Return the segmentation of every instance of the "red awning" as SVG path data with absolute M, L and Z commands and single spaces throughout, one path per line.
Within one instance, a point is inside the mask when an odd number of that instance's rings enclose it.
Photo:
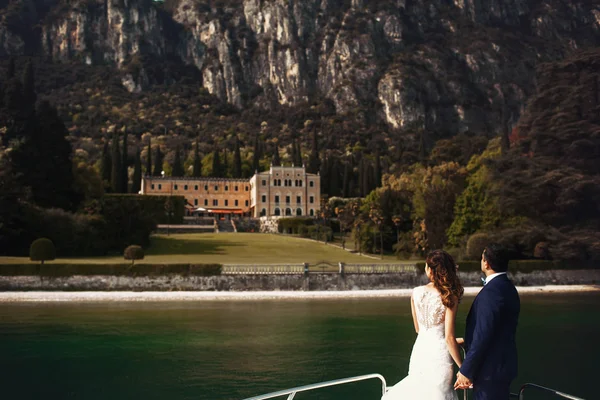
M 239 209 L 210 209 L 206 212 L 217 214 L 242 214 L 245 212 Z

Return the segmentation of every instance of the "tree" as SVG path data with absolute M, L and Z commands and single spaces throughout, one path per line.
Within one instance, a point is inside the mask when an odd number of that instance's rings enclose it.
M 141 246 L 137 245 L 130 245 L 125 249 L 124 254 L 124 259 L 129 260 L 131 260 L 131 265 L 133 266 L 135 262 L 135 260 L 140 260 L 144 259 L 144 252 Z
M 123 187 L 122 180 L 123 176 L 121 168 L 122 160 L 121 155 L 119 150 L 119 146 L 118 135 L 114 132 L 112 140 L 112 152 L 111 157 L 112 161 L 111 176 L 111 189 L 113 193 L 120 193 Z
M 194 177 L 201 177 L 202 163 L 199 152 L 199 146 L 198 139 L 196 139 L 194 150 L 193 170 L 192 175 Z
M 275 147 L 272 160 L 271 162 L 273 166 L 280 166 L 281 164 L 281 163 L 278 146 L 279 145 L 275 144 Z
M 181 159 L 180 148 L 181 147 L 177 146 L 175 152 L 174 160 L 173 163 L 171 176 L 176 177 L 180 177 L 184 176 L 184 170 Z
M 48 102 L 44 101 L 39 105 L 35 118 L 31 123 L 32 129 L 17 142 L 10 153 L 10 159 L 15 173 L 23 187 L 30 187 L 33 201 L 39 206 L 51 208 L 75 209 L 81 200 L 74 189 L 74 182 L 71 145 L 67 140 L 68 132 L 57 112 Z
M 214 177 L 221 177 L 221 165 L 219 153 L 218 149 L 213 150 L 212 169 L 211 176 Z
M 151 139 L 151 135 L 149 138 L 147 152 L 146 164 L 145 175 L 148 176 L 152 175 L 152 152 Z
M 260 162 L 261 156 L 259 140 L 258 134 L 255 135 L 254 144 L 254 150 L 252 168 L 254 172 L 256 172 L 260 171 Z
M 162 176 L 163 166 L 163 162 L 164 156 L 160 149 L 160 146 L 157 146 L 156 154 L 154 163 L 153 176 Z
M 107 182 L 107 185 L 111 180 L 111 171 L 112 165 L 111 154 L 109 150 L 109 141 L 105 140 L 104 142 L 101 161 L 101 176 L 103 181 Z
M 141 188 L 142 172 L 142 165 L 140 151 L 138 147 L 135 154 L 134 169 L 132 180 L 132 184 L 131 191 L 134 194 L 138 194 Z
M 46 238 L 40 238 L 33 241 L 30 247 L 30 259 L 33 261 L 41 261 L 42 266 L 45 261 L 54 260 L 56 257 L 56 251 L 54 245 L 52 241 Z
M 242 176 L 242 163 L 240 149 L 239 139 L 237 135 L 235 136 L 234 153 L 233 166 L 232 177 L 235 178 L 241 178 Z
M 37 95 L 35 89 L 35 79 L 32 60 L 29 60 L 26 64 L 25 69 L 23 73 L 23 103 L 25 107 L 25 111 L 26 115 L 33 116 L 35 112 L 35 107 L 37 99 Z
M 2 156 L 2 152 L 0 150 L 0 254 L 15 254 L 15 251 L 23 250 L 19 247 L 21 237 L 26 236 L 26 223 L 24 219 L 23 201 L 25 197 L 25 192 L 13 174 L 11 165 L 6 158 Z
M 313 127 L 312 146 L 311 153 L 308 161 L 307 172 L 315 174 L 320 171 L 321 162 L 319 157 L 318 144 L 318 136 L 316 128 Z
M 379 149 L 377 149 L 376 152 L 375 157 L 374 178 L 374 185 L 375 187 L 379 187 L 381 186 L 382 176 L 381 155 Z
M 120 193 L 128 193 L 128 179 L 129 181 L 128 172 L 129 159 L 128 156 L 128 134 L 125 128 L 123 135 L 122 161 L 121 164 L 121 188 Z

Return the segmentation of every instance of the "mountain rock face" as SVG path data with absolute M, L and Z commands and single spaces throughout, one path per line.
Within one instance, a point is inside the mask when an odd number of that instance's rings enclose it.
M 76 60 L 90 64 L 110 63 L 121 71 L 123 84 L 129 91 L 141 91 L 156 80 L 147 67 L 167 59 L 196 67 L 203 77 L 197 84 L 236 107 L 294 105 L 316 99 L 331 99 L 338 113 L 362 113 L 367 120 L 376 116 L 394 128 L 422 127 L 443 131 L 495 131 L 515 123 L 534 87 L 534 74 L 537 63 L 561 58 L 573 50 L 598 45 L 600 38 L 600 3 L 583 0 L 212 0 L 168 0 L 164 3 L 154 3 L 150 0 L 14 0 L 3 6 L 0 27 L 0 56 L 28 54 L 41 55 L 56 62 Z

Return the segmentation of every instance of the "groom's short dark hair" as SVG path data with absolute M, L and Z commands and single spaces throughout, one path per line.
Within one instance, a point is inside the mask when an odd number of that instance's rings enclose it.
M 507 249 L 501 245 L 496 243 L 493 243 L 485 247 L 483 254 L 484 260 L 487 261 L 491 268 L 496 272 L 507 272 L 508 268 L 509 258 L 509 253 Z

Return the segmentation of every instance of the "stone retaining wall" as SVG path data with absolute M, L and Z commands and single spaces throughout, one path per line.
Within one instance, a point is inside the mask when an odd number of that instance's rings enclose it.
M 280 275 L 226 275 L 205 277 L 175 275 L 143 277 L 87 276 L 58 277 L 54 278 L 28 276 L 0 277 L 0 291 L 321 291 L 346 290 L 391 289 L 410 288 L 427 283 L 425 275 L 412 272 L 386 274 L 311 274 L 307 276 L 298 274 Z M 509 275 L 517 286 L 570 285 L 600 284 L 600 270 L 557 270 L 555 271 L 537 271 L 529 273 L 516 273 Z M 473 272 L 461 272 L 460 277 L 464 286 L 481 286 L 481 273 Z

